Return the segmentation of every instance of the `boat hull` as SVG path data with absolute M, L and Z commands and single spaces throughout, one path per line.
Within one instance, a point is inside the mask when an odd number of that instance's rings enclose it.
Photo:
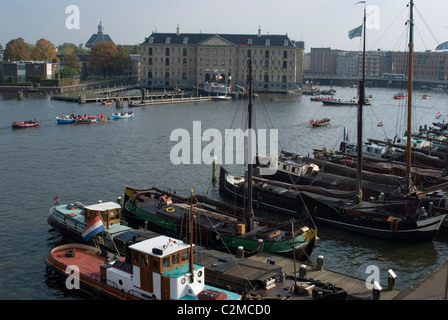
M 284 225 L 282 229 L 277 226 L 268 226 L 260 232 L 252 236 L 251 232 L 239 234 L 237 230 L 232 229 L 232 224 L 235 225 L 235 222 L 230 222 L 233 218 L 228 218 L 230 223 L 224 223 L 212 218 L 205 218 L 201 221 L 196 219 L 193 225 L 194 233 L 199 235 L 196 239 L 200 239 L 200 245 L 217 249 L 229 249 L 235 253 L 240 246 L 248 253 L 255 253 L 261 250 L 277 254 L 288 256 L 293 256 L 293 240 L 296 250 L 296 260 L 304 261 L 309 257 L 315 246 L 315 240 L 316 234 L 315 230 L 311 230 L 307 233 L 299 234 L 293 239 L 289 236 L 281 236 L 285 231 L 291 228 L 290 222 Z M 127 189 L 125 196 L 125 205 L 123 211 L 123 216 L 130 226 L 137 227 L 141 227 L 175 237 L 182 238 L 182 234 L 186 231 L 185 221 L 189 219 L 182 213 L 177 208 L 167 214 L 166 209 L 161 210 L 157 210 L 157 201 L 131 199 Z M 262 240 L 262 248 L 261 245 L 260 240 Z
M 311 214 L 317 222 L 329 224 L 345 230 L 383 239 L 401 242 L 428 242 L 433 241 L 437 234 L 446 215 L 433 214 L 433 216 L 420 220 L 413 220 L 393 219 L 386 217 L 363 216 L 356 212 L 356 207 L 348 205 L 346 206 L 338 206 L 338 200 L 317 196 L 303 191 L 301 195 Z M 339 200 L 339 204 L 344 203 Z

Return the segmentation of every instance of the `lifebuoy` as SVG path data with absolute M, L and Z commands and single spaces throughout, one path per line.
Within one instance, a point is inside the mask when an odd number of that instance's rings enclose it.
M 175 208 L 171 206 L 172 207 L 167 207 L 165 210 L 165 211 L 170 213 L 175 211 Z

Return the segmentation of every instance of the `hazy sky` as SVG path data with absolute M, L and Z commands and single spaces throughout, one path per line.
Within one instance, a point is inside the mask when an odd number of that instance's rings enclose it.
M 287 34 L 293 40 L 305 40 L 305 51 L 309 51 L 311 47 L 330 47 L 334 49 L 360 50 L 361 46 L 360 38 L 348 39 L 348 31 L 361 25 L 364 5 L 360 4 L 354 5 L 358 0 L 226 0 L 219 1 L 205 0 L 21 0 L 1 0 L 2 7 L 0 22 L 0 42 L 4 47 L 9 40 L 21 37 L 33 45 L 40 37 L 49 40 L 57 46 L 65 42 L 78 44 L 87 42 L 91 35 L 96 33 L 99 22 L 103 22 L 105 29 L 115 43 L 128 45 L 142 43 L 153 31 L 164 32 L 176 32 L 177 24 L 184 33 L 212 33 L 256 34 L 260 26 L 263 34 Z M 408 36 L 405 24 L 409 17 L 408 0 L 371 0 L 366 3 L 368 12 L 367 50 L 375 50 L 379 48 L 385 50 L 406 51 Z M 434 50 L 437 45 L 448 40 L 448 0 L 415 0 L 414 18 L 416 23 L 415 34 L 415 51 Z M 67 20 L 75 27 L 74 12 L 66 13 L 66 8 L 74 4 L 79 10 L 79 29 L 67 28 Z

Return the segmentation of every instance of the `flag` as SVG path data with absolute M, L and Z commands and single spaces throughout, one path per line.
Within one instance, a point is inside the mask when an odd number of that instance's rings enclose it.
M 95 235 L 105 230 L 105 227 L 100 217 L 97 215 L 87 226 L 83 232 L 82 235 L 85 241 L 87 241 Z
M 448 48 L 448 41 L 443 43 L 442 43 L 437 46 L 435 50 L 447 50 Z
M 440 112 L 438 112 L 435 118 L 436 119 L 440 119 L 441 117 L 441 116 Z
M 382 121 L 378 123 L 377 126 L 378 127 L 382 127 L 383 126 L 383 122 Z
M 349 139 L 347 127 L 344 127 L 344 134 L 343 141 L 349 141 Z
M 360 26 L 356 28 L 349 31 L 348 34 L 349 38 L 352 39 L 356 37 L 361 37 L 362 35 L 362 31 L 363 27 L 361 24 Z
M 56 204 L 54 205 L 59 205 L 60 203 L 60 198 L 58 194 L 53 200 L 53 202 Z

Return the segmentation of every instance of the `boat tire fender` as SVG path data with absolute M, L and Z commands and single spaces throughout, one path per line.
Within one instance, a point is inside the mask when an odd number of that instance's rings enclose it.
M 175 208 L 171 206 L 172 207 L 168 207 L 164 210 L 167 212 L 171 213 L 175 211 Z

